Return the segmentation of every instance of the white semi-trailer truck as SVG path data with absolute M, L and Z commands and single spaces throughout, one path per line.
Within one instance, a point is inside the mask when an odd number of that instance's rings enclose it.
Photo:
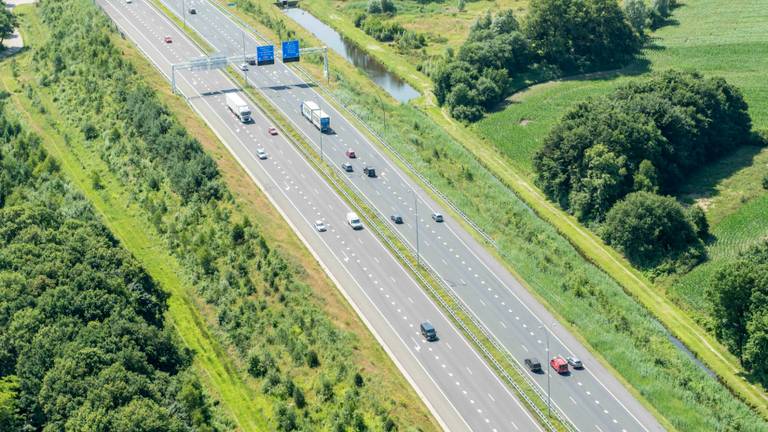
M 251 116 L 251 112 L 249 107 L 242 98 L 238 94 L 234 93 L 226 93 L 226 103 L 229 110 L 239 118 L 242 123 L 247 123 L 252 120 Z
M 303 116 L 309 120 L 322 132 L 327 132 L 330 128 L 330 117 L 323 111 L 319 107 L 314 101 L 303 101 L 301 104 L 301 111 Z

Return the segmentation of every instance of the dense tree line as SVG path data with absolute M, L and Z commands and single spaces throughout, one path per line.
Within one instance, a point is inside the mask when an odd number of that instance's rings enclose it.
M 632 27 L 616 0 L 541 0 L 533 2 L 526 20 L 521 26 L 510 10 L 501 11 L 495 16 L 488 14 L 478 19 L 471 29 L 469 36 L 456 55 L 450 53 L 431 75 L 435 83 L 435 93 L 438 103 L 448 107 L 453 117 L 467 121 L 475 121 L 505 96 L 513 82 L 522 82 L 532 75 L 542 79 L 568 74 L 620 67 L 634 58 L 641 46 L 641 36 Z
M 143 431 L 214 431 L 211 409 L 197 379 L 190 370 L 191 354 L 181 348 L 172 331 L 164 325 L 163 315 L 167 308 L 166 295 L 99 221 L 85 200 L 59 176 L 57 164 L 47 156 L 38 138 L 25 132 L 15 123 L 7 119 L 4 106 L 0 108 L 0 430 Z
M 547 196 L 582 221 L 592 224 L 607 222 L 602 230 L 604 239 L 619 249 L 636 264 L 642 267 L 653 267 L 673 257 L 686 267 L 704 257 L 699 239 L 707 237 L 706 219 L 698 208 L 684 210 L 670 200 L 648 194 L 673 194 L 686 177 L 700 167 L 743 145 L 762 144 L 762 139 L 753 133 L 747 105 L 738 89 L 719 78 L 706 78 L 696 73 L 666 71 L 646 80 L 633 82 L 618 88 L 608 96 L 577 104 L 549 133 L 533 161 L 537 184 Z M 644 195 L 632 192 L 649 192 Z
M 725 264 L 715 273 L 710 282 L 709 292 L 713 310 L 715 332 L 720 340 L 724 342 L 741 360 L 744 367 L 753 374 L 757 380 L 764 384 L 768 384 L 768 241 L 764 241 L 740 253 L 737 258 Z
M 355 335 L 336 328 L 309 287 L 301 281 L 301 270 L 263 237 L 258 226 L 250 221 L 224 186 L 213 161 L 160 102 L 110 40 L 112 25 L 93 4 L 74 0 L 41 1 L 41 13 L 55 38 L 35 48 L 38 82 L 50 87 L 66 122 L 80 129 L 84 139 L 86 123 L 94 129 L 88 142 L 132 194 L 165 239 L 167 248 L 182 262 L 196 291 L 209 303 L 221 329 L 265 394 L 274 400 L 275 430 L 391 430 L 397 426 L 390 413 L 393 401 L 388 396 L 377 391 L 376 379 L 361 373 L 355 362 Z
M 686 176 L 702 165 L 720 157 L 739 146 L 755 142 L 746 103 L 738 89 L 719 78 L 705 78 L 696 73 L 667 71 L 649 79 L 624 85 L 609 96 L 580 103 L 570 110 L 545 138 L 544 145 L 533 158 L 537 183 L 547 196 L 583 221 L 602 221 L 614 203 L 632 191 L 641 190 L 666 194 L 673 193 Z

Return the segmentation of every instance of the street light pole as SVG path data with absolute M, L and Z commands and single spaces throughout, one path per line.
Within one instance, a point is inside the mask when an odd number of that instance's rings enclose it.
M 416 230 L 416 250 L 417 262 L 417 266 L 420 266 L 419 240 L 419 229 L 418 206 L 418 200 L 415 192 L 412 188 L 411 191 L 413 193 L 414 197 L 415 220 Z
M 545 365 L 547 372 L 547 401 L 548 417 L 551 417 L 551 409 L 550 386 L 550 377 L 551 367 L 549 364 L 550 359 L 549 357 L 550 353 L 549 336 L 549 330 L 543 325 L 539 326 L 540 330 L 543 328 L 545 332 L 546 342 L 546 354 L 545 359 L 547 363 Z
M 319 141 L 320 143 L 320 152 L 321 162 L 325 161 L 324 160 L 323 143 L 323 135 L 322 126 L 318 127 L 320 139 Z M 322 112 L 321 106 L 318 102 L 318 107 L 320 112 Z M 321 119 L 317 120 L 320 121 L 320 120 Z
M 182 11 L 184 27 L 186 27 L 186 13 L 185 0 L 182 0 Z

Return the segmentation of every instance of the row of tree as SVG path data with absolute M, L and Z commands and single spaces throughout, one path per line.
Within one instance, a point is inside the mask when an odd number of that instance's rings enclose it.
M 605 97 L 577 104 L 549 133 L 533 161 L 537 184 L 547 196 L 582 221 L 592 224 L 606 223 L 602 230 L 604 239 L 614 245 L 636 264 L 652 268 L 672 257 L 683 258 L 687 266 L 703 257 L 700 239 L 709 235 L 701 226 L 706 222 L 698 209 L 685 210 L 672 199 L 653 198 L 650 194 L 673 194 L 693 171 L 743 145 L 762 144 L 762 139 L 752 131 L 746 103 L 739 90 L 720 78 L 706 78 L 696 73 L 665 71 L 649 79 L 624 85 Z
M 247 217 L 222 182 L 216 164 L 161 103 L 111 41 L 112 25 L 92 3 L 75 0 L 48 0 L 40 3 L 42 15 L 55 38 L 34 48 L 38 81 L 46 84 L 57 97 L 55 102 L 67 123 L 85 130 L 84 124 L 95 129 L 88 144 L 96 150 L 145 211 L 166 242 L 165 246 L 183 265 L 194 288 L 208 302 L 220 328 L 229 343 L 274 404 L 273 430 L 390 430 L 397 426 L 390 416 L 391 396 L 377 391 L 377 378 L 361 374 L 355 360 L 356 335 L 336 328 L 309 286 L 301 280 L 302 270 L 285 259 L 282 253 L 265 239 L 258 226 Z
M 525 82 L 528 78 L 545 79 L 568 74 L 615 68 L 625 65 L 635 57 L 641 47 L 642 35 L 630 23 L 616 0 L 541 0 L 531 3 L 530 10 L 524 23 L 520 25 L 511 10 L 500 11 L 495 17 L 489 13 L 479 19 L 472 27 L 468 38 L 455 55 L 450 51 L 431 75 L 435 84 L 435 93 L 438 103 L 448 107 L 453 117 L 466 121 L 475 121 L 482 117 L 483 113 L 498 103 L 508 92 L 512 83 Z
M 768 239 L 742 252 L 734 259 L 724 264 L 711 278 L 708 293 L 712 305 L 715 331 L 719 339 L 725 343 L 741 360 L 743 366 L 752 373 L 755 379 L 764 384 L 768 384 Z
M 0 305 L 0 430 L 101 430 L 216 431 L 210 406 L 199 382 L 190 369 L 191 355 L 180 346 L 171 330 L 164 325 L 163 315 L 167 308 L 166 295 L 99 221 L 86 201 L 60 176 L 57 165 L 44 151 L 38 138 L 27 133 L 6 117 L 4 103 L 0 110 Z

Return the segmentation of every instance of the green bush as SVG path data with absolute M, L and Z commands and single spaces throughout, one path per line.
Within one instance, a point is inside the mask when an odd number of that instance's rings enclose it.
M 768 384 L 768 241 L 764 241 L 739 254 L 737 258 L 722 266 L 712 277 L 708 291 L 713 309 L 715 329 L 717 335 L 741 360 L 744 367 L 754 375 L 763 385 Z
M 684 254 L 687 261 L 685 265 L 692 266 L 702 259 L 704 255 L 703 245 L 700 240 L 693 225 L 680 204 L 673 197 L 664 197 L 647 192 L 636 192 L 628 195 L 614 206 L 607 214 L 605 222 L 601 228 L 602 236 L 606 242 L 625 254 L 632 263 L 641 268 L 654 268 L 666 261 L 676 261 Z

